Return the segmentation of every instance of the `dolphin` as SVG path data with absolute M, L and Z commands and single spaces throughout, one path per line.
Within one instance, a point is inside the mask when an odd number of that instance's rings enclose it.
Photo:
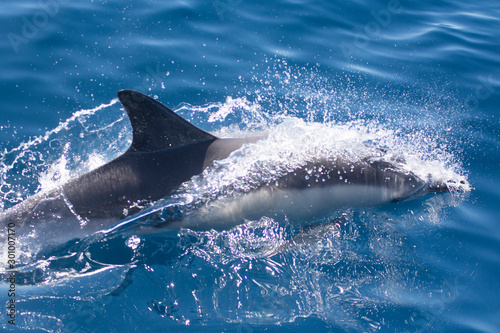
M 241 138 L 219 138 L 196 127 L 153 98 L 132 90 L 120 90 L 117 95 L 128 115 L 132 127 L 133 139 L 127 151 L 117 158 L 98 168 L 74 179 L 54 190 L 37 194 L 0 214 L 1 225 L 25 226 L 26 230 L 38 229 L 38 236 L 56 242 L 52 232 L 65 224 L 67 236 L 65 240 L 85 236 L 108 227 L 121 220 L 138 212 L 149 204 L 167 196 L 193 177 L 200 174 L 215 161 L 222 160 L 246 144 L 252 144 L 266 138 L 264 133 Z M 271 217 L 276 216 L 292 219 L 315 218 L 335 209 L 364 205 L 375 205 L 402 200 L 430 192 L 447 190 L 446 184 L 437 184 L 429 180 L 421 179 L 411 172 L 403 170 L 392 163 L 365 159 L 356 161 L 339 157 L 329 160 L 314 160 L 281 176 L 270 184 L 264 184 L 249 192 L 207 203 L 189 214 L 174 221 L 167 221 L 158 225 L 158 229 L 186 227 L 196 229 L 227 228 L 245 221 L 266 215 Z

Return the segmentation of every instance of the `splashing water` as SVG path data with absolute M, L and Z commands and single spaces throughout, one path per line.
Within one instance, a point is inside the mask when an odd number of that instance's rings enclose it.
M 128 269 L 138 266 L 138 280 L 163 286 L 162 293 L 147 305 L 158 314 L 184 324 L 197 320 L 206 323 L 216 319 L 237 323 L 281 323 L 294 321 L 298 317 L 317 316 L 329 322 L 343 323 L 345 329 L 373 329 L 380 326 L 380 320 L 396 309 L 398 303 L 410 307 L 421 298 L 422 283 L 411 277 L 420 272 L 427 272 L 437 289 L 447 282 L 440 272 L 420 261 L 414 245 L 419 241 L 407 238 L 401 228 L 424 228 L 424 233 L 432 233 L 446 207 L 457 204 L 461 194 L 471 189 L 460 161 L 459 151 L 450 134 L 447 113 L 456 112 L 453 105 L 446 105 L 429 94 L 421 106 L 409 97 L 396 99 L 397 92 L 375 92 L 367 88 L 360 88 L 349 78 L 323 78 L 316 71 L 290 67 L 281 59 L 270 66 L 267 76 L 255 78 L 241 85 L 261 87 L 257 89 L 248 88 L 242 97 L 227 97 L 225 102 L 200 106 L 182 105 L 176 112 L 202 128 L 212 130 L 220 137 L 242 136 L 259 131 L 267 131 L 267 139 L 242 148 L 184 184 L 173 194 L 153 204 L 138 216 L 131 217 L 95 239 L 91 238 L 61 252 L 61 258 L 70 253 L 74 264 L 63 264 L 41 260 L 33 265 L 50 276 L 44 280 L 47 284 L 58 279 L 110 273 L 113 260 L 125 263 L 112 286 L 94 289 L 110 292 L 121 283 Z M 271 184 L 284 174 L 316 158 L 330 158 L 341 155 L 354 161 L 375 156 L 380 160 L 395 161 L 401 157 L 405 162 L 398 165 L 422 178 L 446 182 L 456 194 L 451 200 L 440 196 L 429 198 L 417 205 L 392 211 L 381 209 L 351 212 L 342 223 L 332 223 L 339 215 L 326 217 L 320 221 L 326 226 L 313 231 L 306 246 L 295 246 L 291 241 L 300 229 L 269 217 L 263 217 L 225 231 L 200 231 L 182 230 L 172 239 L 140 238 L 130 226 L 142 221 L 171 218 L 190 212 L 208 202 L 249 191 L 263 184 Z M 79 111 L 52 131 L 0 154 L 2 207 L 7 208 L 36 192 L 56 187 L 73 177 L 103 164 L 127 149 L 131 141 L 130 125 L 113 100 L 93 109 Z M 420 112 L 438 104 L 440 108 L 434 118 L 423 121 Z M 87 299 L 93 298 L 92 286 L 98 284 L 89 280 Z M 404 120 L 393 121 L 394 114 L 405 115 Z M 425 308 L 411 317 L 425 316 Z M 103 247 L 116 254 L 107 257 Z M 207 277 L 214 281 L 213 285 L 206 285 Z
M 18 147 L 0 154 L 1 175 L 0 182 L 0 193 L 2 197 L 2 207 L 7 208 L 19 202 L 38 191 L 54 188 L 62 184 L 71 178 L 104 164 L 104 162 L 127 148 L 131 141 L 128 125 L 124 115 L 113 118 L 113 114 L 108 109 L 113 107 L 117 103 L 118 99 L 114 99 L 109 103 L 101 105 L 92 109 L 77 111 L 69 118 L 52 130 L 48 131 L 43 135 L 22 143 Z

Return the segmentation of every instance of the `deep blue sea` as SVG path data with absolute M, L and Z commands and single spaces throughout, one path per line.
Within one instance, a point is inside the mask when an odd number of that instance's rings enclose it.
M 277 251 L 298 229 L 288 221 L 264 216 L 228 230 L 182 231 L 174 235 L 139 235 L 130 230 L 82 240 L 44 256 L 27 234 L 17 234 L 17 257 L 27 259 L 29 266 L 19 265 L 14 297 L 6 273 L 7 257 L 3 254 L 0 290 L 0 327 L 6 331 L 59 332 L 500 332 L 500 5 L 499 1 L 427 0 L 350 1 L 258 0 L 81 1 L 71 0 L 3 0 L 0 5 L 0 86 L 2 107 L 0 113 L 0 210 L 6 209 L 40 191 L 51 189 L 116 157 L 127 149 L 132 139 L 129 121 L 115 94 L 121 89 L 135 89 L 157 99 L 197 126 L 222 137 L 264 130 L 281 139 L 246 155 L 229 157 L 223 173 L 214 172 L 184 185 L 184 197 L 166 198 L 154 207 L 189 209 L 193 197 L 211 194 L 229 186 L 244 188 L 250 159 L 264 163 L 323 153 L 323 149 L 341 149 L 355 154 L 367 143 L 404 155 L 412 172 L 470 184 L 442 193 L 382 206 L 336 210 L 318 224 L 342 221 L 336 228 L 319 228 L 308 243 L 286 251 Z M 15 300 L 15 325 L 9 324 L 9 303 Z M 1 231 L 0 246 L 7 248 L 6 230 Z

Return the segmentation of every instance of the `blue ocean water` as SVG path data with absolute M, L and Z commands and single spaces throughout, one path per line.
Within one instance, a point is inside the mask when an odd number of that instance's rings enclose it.
M 275 253 L 276 248 L 289 237 L 294 226 L 266 217 L 229 230 L 198 232 L 183 229 L 178 235 L 143 236 L 117 232 L 102 238 L 92 238 L 43 258 L 34 253 L 30 267 L 34 282 L 16 284 L 16 326 L 8 323 L 9 282 L 0 284 L 1 328 L 14 331 L 55 332 L 147 331 L 270 332 L 314 330 L 325 332 L 415 332 L 432 331 L 499 332 L 500 244 L 499 218 L 500 130 L 498 107 L 500 103 L 500 3 L 493 1 L 468 2 L 464 1 L 269 1 L 223 0 L 201 1 L 90 1 L 49 0 L 16 2 L 7 0 L 0 4 L 2 21 L 0 86 L 3 105 L 0 115 L 1 209 L 5 209 L 41 190 L 50 189 L 68 179 L 100 165 L 122 153 L 131 142 L 130 125 L 115 96 L 119 89 L 131 88 L 156 97 L 195 125 L 223 136 L 242 131 L 268 130 L 281 137 L 300 154 L 302 138 L 315 149 L 340 141 L 353 151 L 357 142 L 369 142 L 416 159 L 411 171 L 468 180 L 471 188 L 376 208 L 342 210 L 329 217 L 343 225 L 292 251 Z M 229 174 L 227 178 L 201 180 L 208 192 L 224 181 L 241 180 Z M 191 202 L 168 198 L 160 205 L 187 208 Z M 8 243 L 2 230 L 1 247 Z

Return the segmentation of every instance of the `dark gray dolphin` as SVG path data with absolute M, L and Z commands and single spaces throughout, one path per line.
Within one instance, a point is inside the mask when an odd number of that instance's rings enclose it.
M 256 142 L 266 136 L 258 135 L 253 137 L 220 139 L 194 126 L 157 101 L 143 94 L 130 90 L 120 90 L 117 94 L 129 117 L 133 132 L 133 141 L 129 149 L 119 157 L 96 169 L 70 181 L 59 188 L 46 193 L 40 193 L 9 209 L 0 216 L 3 225 L 14 223 L 42 230 L 39 236 L 51 237 L 52 231 L 66 221 L 75 221 L 69 231 L 75 238 L 106 228 L 125 217 L 137 212 L 146 204 L 167 196 L 184 182 L 199 174 L 214 161 L 224 159 L 244 144 Z M 433 185 L 409 172 L 402 171 L 390 163 L 374 162 L 367 160 L 353 162 L 340 158 L 333 160 L 322 160 L 314 161 L 281 177 L 271 184 L 264 184 L 254 191 L 207 205 L 180 221 L 172 223 L 172 227 L 184 226 L 200 229 L 231 226 L 249 218 L 254 218 L 279 212 L 287 217 L 305 218 L 323 213 L 335 207 L 347 207 L 351 205 L 377 204 L 405 199 L 418 193 L 446 190 L 446 185 Z M 45 223 L 45 229 L 38 227 Z

